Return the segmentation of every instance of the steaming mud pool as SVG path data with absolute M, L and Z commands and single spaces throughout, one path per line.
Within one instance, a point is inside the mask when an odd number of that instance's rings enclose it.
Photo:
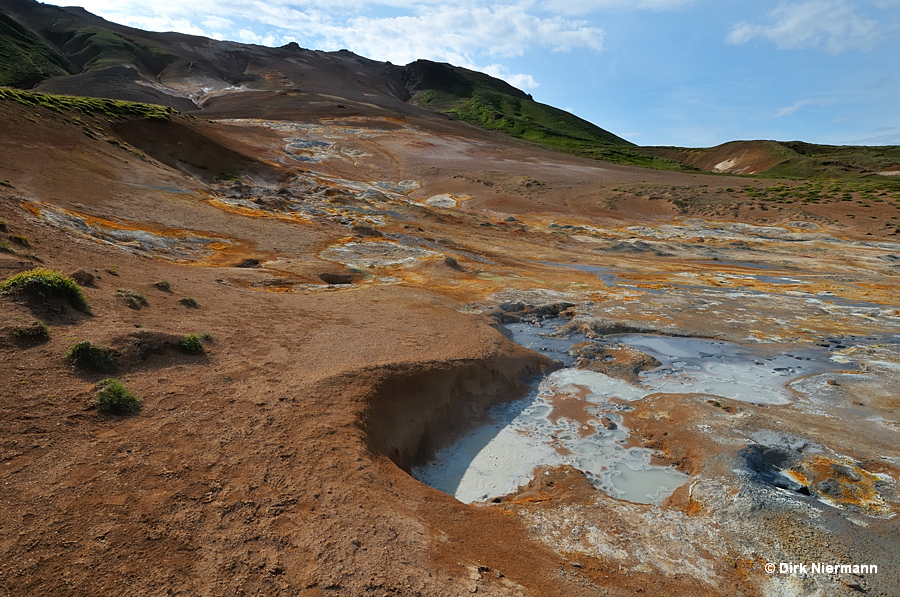
M 637 385 L 592 370 L 576 368 L 569 348 L 587 338 L 576 334 L 564 339 L 543 336 L 554 329 L 549 321 L 539 327 L 525 323 L 508 324 L 514 341 L 561 361 L 567 366 L 533 382 L 531 393 L 522 400 L 500 405 L 490 410 L 491 421 L 438 452 L 434 460 L 411 471 L 416 478 L 469 504 L 506 495 L 532 480 L 535 468 L 546 465 L 570 465 L 582 471 L 594 486 L 612 496 L 633 502 L 659 504 L 689 478 L 673 467 L 650 464 L 654 451 L 638 447 L 625 447 L 630 431 L 622 425 L 622 413 L 631 410 L 630 403 L 656 393 L 700 393 L 758 404 L 786 404 L 792 400 L 786 383 L 833 368 L 820 350 L 807 350 L 775 354 L 722 341 L 643 334 L 608 335 L 601 343 L 627 345 L 657 359 L 662 365 L 639 375 Z

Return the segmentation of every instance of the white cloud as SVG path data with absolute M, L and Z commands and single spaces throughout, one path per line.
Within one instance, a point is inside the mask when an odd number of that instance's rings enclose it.
M 579 48 L 597 51 L 602 50 L 604 33 L 598 28 L 590 27 L 584 22 L 567 20 L 560 17 L 542 17 L 527 13 L 512 5 L 488 7 L 451 6 L 429 7 L 414 16 L 382 17 L 356 17 L 343 24 L 330 27 L 325 37 L 333 45 L 339 45 L 371 58 L 404 64 L 420 58 L 471 63 L 479 56 L 510 58 L 521 55 L 530 49 L 541 47 L 556 51 L 568 51 Z
M 163 16 L 146 16 L 137 15 L 133 16 L 127 16 L 116 20 L 120 23 L 132 27 L 154 31 L 174 31 L 187 34 L 221 39 L 215 32 L 198 27 L 191 21 L 186 19 L 175 19 Z
M 742 22 L 735 25 L 727 36 L 726 41 L 733 44 L 742 44 L 758 37 L 774 42 L 780 49 L 799 49 L 803 48 L 820 49 L 832 54 L 838 54 L 851 49 L 870 50 L 875 44 L 881 31 L 878 22 L 859 13 L 854 5 L 844 0 L 815 0 L 796 4 L 782 4 L 768 13 L 769 23 L 764 25 Z
M 238 40 L 244 43 L 268 46 L 273 46 L 277 44 L 277 40 L 275 36 L 271 34 L 265 35 L 261 35 L 249 29 L 242 29 L 237 33 Z
M 467 67 L 483 72 L 492 76 L 503 80 L 515 87 L 522 90 L 529 90 L 537 88 L 540 84 L 530 75 L 526 74 L 510 73 L 508 68 L 501 64 L 492 64 L 482 68 L 472 67 Z
M 796 112 L 802 107 L 810 105 L 831 105 L 836 101 L 832 98 L 819 98 L 815 99 L 808 99 L 799 101 L 792 105 L 779 109 L 773 117 L 778 118 L 792 114 Z
M 677 9 L 695 2 L 697 0 L 583 0 L 575 2 L 548 3 L 544 8 L 549 11 L 553 11 L 563 14 L 584 14 L 600 10 L 628 11 L 633 10 L 663 11 Z

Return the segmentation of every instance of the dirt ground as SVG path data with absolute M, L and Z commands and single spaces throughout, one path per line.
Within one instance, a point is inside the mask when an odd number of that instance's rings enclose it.
M 898 555 L 897 349 L 900 246 L 895 237 L 900 205 L 892 196 L 865 208 L 840 202 L 773 204 L 740 189 L 803 183 L 645 170 L 578 159 L 524 145 L 436 116 L 401 114 L 350 100 L 337 105 L 313 95 L 260 92 L 210 100 L 199 121 L 176 116 L 168 122 L 111 121 L 0 102 L 0 206 L 1 278 L 39 266 L 66 274 L 86 269 L 96 280 L 83 288 L 91 312 L 32 297 L 0 296 L 0 591 L 10 595 L 619 595 L 896 594 L 900 587 Z M 513 300 L 530 307 L 575 304 L 567 316 L 599 330 L 597 321 L 660 332 L 789 347 L 837 338 L 876 338 L 864 346 L 847 340 L 848 379 L 830 404 L 766 407 L 695 395 L 658 395 L 627 415 L 634 440 L 692 476 L 664 506 L 630 504 L 597 491 L 575 469 L 554 469 L 497 503 L 467 505 L 412 478 L 409 468 L 482 421 L 491 405 L 523 396 L 527 377 L 554 367 L 549 359 L 509 341 L 499 323 L 500 306 Z M 803 437 L 828 462 L 795 456 L 812 478 L 821 467 L 853 462 L 848 489 L 829 503 L 786 494 L 738 471 L 752 447 L 775 437 Z M 761 568 L 768 561 L 832 561 L 882 565 L 878 574 L 775 579 Z M 96 382 L 113 374 L 144 399 L 142 411 L 130 416 L 103 415 L 96 407 Z M 110 374 L 75 369 L 63 358 L 72 343 L 85 340 L 118 351 L 118 367 Z M 49 341 L 23 343 L 14 332 L 37 318 L 49 324 Z M 188 334 L 209 334 L 204 354 L 182 354 L 174 342 Z M 128 290 L 144 296 L 147 306 L 129 305 Z M 575 526 L 594 534 L 576 542 Z

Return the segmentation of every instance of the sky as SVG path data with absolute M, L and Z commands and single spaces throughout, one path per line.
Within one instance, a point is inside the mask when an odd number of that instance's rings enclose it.
M 304 48 L 332 51 L 344 48 L 369 58 L 403 65 L 421 58 L 453 64 L 495 75 L 532 94 L 535 100 L 569 111 L 639 145 L 708 147 L 736 139 L 800 140 L 825 144 L 900 145 L 900 0 L 582 0 L 554 1 L 510 0 L 503 2 L 440 0 L 98 0 L 65 0 L 46 3 L 80 6 L 111 21 L 152 31 L 176 31 L 220 39 L 277 47 L 294 41 Z

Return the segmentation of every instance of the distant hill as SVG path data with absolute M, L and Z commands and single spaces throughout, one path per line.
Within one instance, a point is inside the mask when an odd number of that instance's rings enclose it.
M 459 119 L 493 130 L 500 130 L 524 139 L 565 149 L 586 145 L 607 144 L 612 145 L 635 146 L 629 142 L 591 123 L 562 110 L 534 101 L 531 96 L 498 79 L 460 67 L 423 60 L 419 60 L 404 67 L 404 76 L 411 94 L 411 102 L 450 114 Z
M 774 141 L 734 141 L 711 148 L 645 147 L 640 150 L 657 156 L 675 160 L 706 171 L 780 178 L 815 179 L 851 179 L 866 178 L 883 182 L 889 182 L 894 179 L 900 184 L 900 175 L 889 173 L 900 171 L 900 146 L 865 147 L 861 146 L 836 146 L 812 144 L 799 141 L 784 142 Z

